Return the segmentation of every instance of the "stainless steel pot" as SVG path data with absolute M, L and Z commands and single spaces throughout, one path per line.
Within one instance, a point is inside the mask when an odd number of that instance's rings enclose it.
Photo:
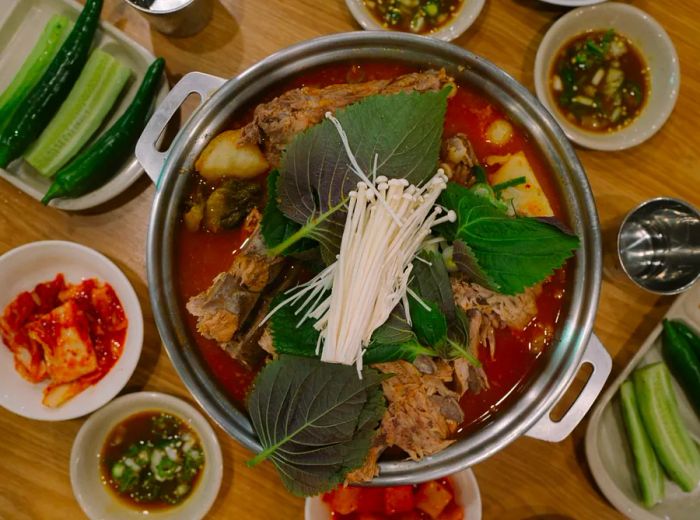
M 272 55 L 235 78 L 228 81 L 201 73 L 189 73 L 174 87 L 152 117 L 137 146 L 136 155 L 157 186 L 148 235 L 147 265 L 150 294 L 156 322 L 170 358 L 182 379 L 197 401 L 223 429 L 251 450 L 259 451 L 261 447 L 244 412 L 237 409 L 214 380 L 185 326 L 175 287 L 174 236 L 187 178 L 181 173 L 190 171 L 194 160 L 209 140 L 218 133 L 237 111 L 280 82 L 312 68 L 345 60 L 386 59 L 417 64 L 423 67 L 443 67 L 462 83 L 475 86 L 504 108 L 513 121 L 527 129 L 553 173 L 569 222 L 583 242 L 577 253 L 566 304 L 554 342 L 542 364 L 541 370 L 527 382 L 519 395 L 486 424 L 465 436 L 444 451 L 419 461 L 382 461 L 380 476 L 372 482 L 376 485 L 391 485 L 422 481 L 443 476 L 470 466 L 488 457 L 523 434 L 554 443 L 564 439 L 580 421 L 600 392 L 611 369 L 611 360 L 605 349 L 591 332 L 598 301 L 601 276 L 601 237 L 596 209 L 586 176 L 571 146 L 556 122 L 532 95 L 511 77 L 488 61 L 456 46 L 428 38 L 389 32 L 358 32 L 328 36 L 301 43 Z M 184 126 L 167 152 L 156 152 L 155 143 L 166 124 L 187 96 L 192 93 L 200 94 L 203 102 Z M 559 422 L 551 421 L 549 414 L 584 362 L 593 365 L 593 372 L 577 399 Z

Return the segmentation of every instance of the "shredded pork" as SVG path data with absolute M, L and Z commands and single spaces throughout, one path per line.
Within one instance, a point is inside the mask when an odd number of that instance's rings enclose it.
M 458 402 L 458 394 L 446 385 L 452 381 L 452 371 L 448 368 L 439 370 L 434 374 L 423 374 L 411 363 L 404 361 L 396 361 L 374 365 L 382 372 L 394 375 L 382 383 L 384 394 L 387 400 L 387 410 L 382 420 L 381 429 L 385 444 L 389 446 L 397 446 L 406 452 L 414 461 L 439 451 L 454 442 L 451 438 L 464 418 Z M 439 365 L 448 365 L 444 360 L 438 360 Z
M 501 328 L 508 327 L 516 329 L 523 329 L 537 313 L 536 297 L 541 293 L 541 284 L 528 288 L 521 294 L 510 296 L 497 293 L 475 283 L 471 283 L 459 277 L 454 277 L 451 281 L 456 304 L 460 306 L 466 313 L 470 321 L 470 347 L 476 347 L 480 343 L 488 346 L 493 357 L 496 349 L 494 331 Z

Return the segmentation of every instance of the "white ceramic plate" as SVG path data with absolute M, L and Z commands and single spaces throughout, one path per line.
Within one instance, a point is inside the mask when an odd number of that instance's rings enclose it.
M 662 360 L 661 349 L 661 324 L 659 324 L 645 341 L 628 365 L 600 398 L 590 418 L 585 441 L 586 453 L 591 471 L 601 491 L 618 510 L 632 520 L 652 520 L 663 519 L 686 520 L 697 519 L 700 508 L 700 485 L 691 493 L 685 493 L 671 481 L 666 481 L 666 497 L 664 501 L 649 510 L 642 507 L 639 499 L 632 455 L 624 427 L 618 394 L 619 388 L 635 368 Z M 696 330 L 700 330 L 700 284 L 696 284 L 677 299 L 667 313 L 665 317 L 682 319 Z M 700 421 L 683 391 L 674 379 L 673 384 L 678 400 L 681 417 L 696 442 L 700 442 Z
M 473 23 L 480 13 L 486 0 L 465 0 L 458 13 L 451 22 L 437 31 L 426 35 L 427 36 L 447 41 L 451 41 L 465 32 Z M 386 30 L 365 7 L 363 0 L 345 0 L 348 8 L 357 22 L 366 30 Z
M 482 516 L 482 508 L 479 488 L 475 477 L 471 469 L 466 469 L 448 477 L 452 485 L 455 492 L 455 499 L 457 504 L 463 506 L 464 516 L 464 520 L 481 520 Z M 320 496 L 306 498 L 305 505 L 305 520 L 332 520 L 330 509 Z
M 150 518 L 161 520 L 197 520 L 203 518 L 214 502 L 220 488 L 223 472 L 223 464 L 220 446 L 214 431 L 205 418 L 196 409 L 180 399 L 165 394 L 153 392 L 139 392 L 119 397 L 89 418 L 83 425 L 75 439 L 71 452 L 70 475 L 73 492 L 84 513 L 92 520 L 142 520 Z M 100 453 L 107 436 L 118 423 L 136 413 L 155 410 L 170 413 L 187 422 L 197 435 L 204 451 L 205 464 L 196 486 L 189 496 L 178 506 L 161 511 L 146 513 L 132 509 L 121 502 L 101 480 L 100 463 Z
M 0 257 L 0 313 L 21 292 L 31 290 L 40 282 L 52 280 L 59 273 L 63 273 L 67 282 L 76 283 L 85 278 L 97 278 L 111 285 L 119 298 L 128 320 L 127 334 L 121 357 L 108 373 L 96 384 L 91 386 L 58 408 L 48 408 L 42 404 L 42 392 L 48 382 L 33 384 L 25 380 L 15 371 L 11 352 L 0 339 L 0 406 L 20 415 L 33 419 L 52 421 L 72 419 L 90 413 L 114 398 L 129 380 L 139 360 L 143 339 L 143 322 L 141 308 L 135 292 L 129 281 L 119 268 L 107 258 L 94 250 L 76 243 L 63 241 L 42 241 L 27 244 L 11 250 Z
M 545 3 L 569 7 L 574 7 L 590 5 L 601 3 L 607 0 L 539 0 Z
M 588 148 L 600 150 L 620 150 L 636 146 L 654 135 L 663 125 L 671 114 L 676 102 L 680 85 L 680 68 L 677 54 L 670 38 L 661 25 L 645 12 L 631 5 L 611 2 L 573 10 L 562 17 L 548 30 L 539 47 L 535 61 L 534 76 L 537 97 L 557 120 L 568 137 L 575 142 Z M 563 45 L 572 38 L 589 30 L 606 30 L 611 28 L 629 38 L 642 54 L 649 68 L 651 86 L 650 94 L 640 115 L 628 125 L 616 132 L 590 132 L 579 128 L 567 120 L 558 109 L 549 89 L 549 74 L 557 54 Z
M 2 0 L 0 12 L 0 92 L 5 89 L 30 52 L 47 21 L 56 13 L 62 13 L 74 21 L 83 7 L 74 0 Z M 88 144 L 94 141 L 120 117 L 132 100 L 148 66 L 155 59 L 152 54 L 109 24 L 102 22 L 96 33 L 93 48 L 100 48 L 112 55 L 133 70 L 131 79 L 108 118 Z M 144 171 L 133 155 L 128 157 L 113 178 L 100 188 L 75 199 L 55 199 L 49 205 L 66 210 L 82 210 L 102 204 L 127 189 Z M 0 176 L 35 199 L 40 200 L 50 185 L 50 181 L 42 176 L 22 160 L 18 159 L 9 165 L 6 171 L 0 167 Z M 162 101 L 168 91 L 167 81 L 163 80 L 156 103 Z

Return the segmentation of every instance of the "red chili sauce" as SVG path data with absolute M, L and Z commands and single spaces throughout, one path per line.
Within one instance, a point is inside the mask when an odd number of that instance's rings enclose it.
M 566 285 L 566 268 L 562 268 L 545 284 L 537 300 L 538 314 L 522 332 L 505 329 L 496 331 L 496 351 L 493 360 L 485 346 L 480 349 L 479 356 L 489 380 L 491 388 L 478 394 L 466 393 L 461 403 L 465 413 L 464 429 L 475 426 L 491 416 L 532 372 L 538 359 L 551 342 L 554 329 L 559 317 Z M 467 135 L 480 162 L 488 155 L 501 155 L 523 151 L 538 179 L 556 216 L 562 218 L 562 210 L 552 178 L 544 162 L 525 131 L 513 123 L 513 137 L 504 145 L 494 145 L 485 138 L 486 129 L 496 119 L 510 119 L 483 94 L 471 88 L 460 85 L 455 95 L 449 99 L 445 122 L 445 135 L 449 136 L 461 132 Z M 180 224 L 177 245 L 178 271 L 183 310 L 185 302 L 192 296 L 206 289 L 217 274 L 228 269 L 235 253 L 244 239 L 240 231 L 226 232 L 215 234 L 205 231 L 190 232 Z M 364 62 L 360 64 L 346 63 L 327 66 L 293 79 L 261 103 L 289 89 L 310 86 L 322 87 L 333 84 L 391 78 L 418 70 L 406 64 L 379 62 Z M 216 378 L 236 401 L 242 402 L 255 375 L 229 356 L 214 342 L 204 338 L 196 332 L 196 320 L 186 312 L 186 319 L 193 337 Z M 253 106 L 231 125 L 236 129 L 252 119 Z

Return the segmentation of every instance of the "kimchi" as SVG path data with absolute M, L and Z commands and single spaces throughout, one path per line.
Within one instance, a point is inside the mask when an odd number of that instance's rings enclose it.
M 0 330 L 3 342 L 13 354 L 15 370 L 26 380 L 32 383 L 48 382 L 43 392 L 43 405 L 50 407 L 58 407 L 104 377 L 121 356 L 126 336 L 128 322 L 120 301 L 112 287 L 108 284 L 95 279 L 86 279 L 77 284 L 66 283 L 64 276 L 59 273 L 53 280 L 40 283 L 31 291 L 22 292 L 4 309 L 0 322 Z

